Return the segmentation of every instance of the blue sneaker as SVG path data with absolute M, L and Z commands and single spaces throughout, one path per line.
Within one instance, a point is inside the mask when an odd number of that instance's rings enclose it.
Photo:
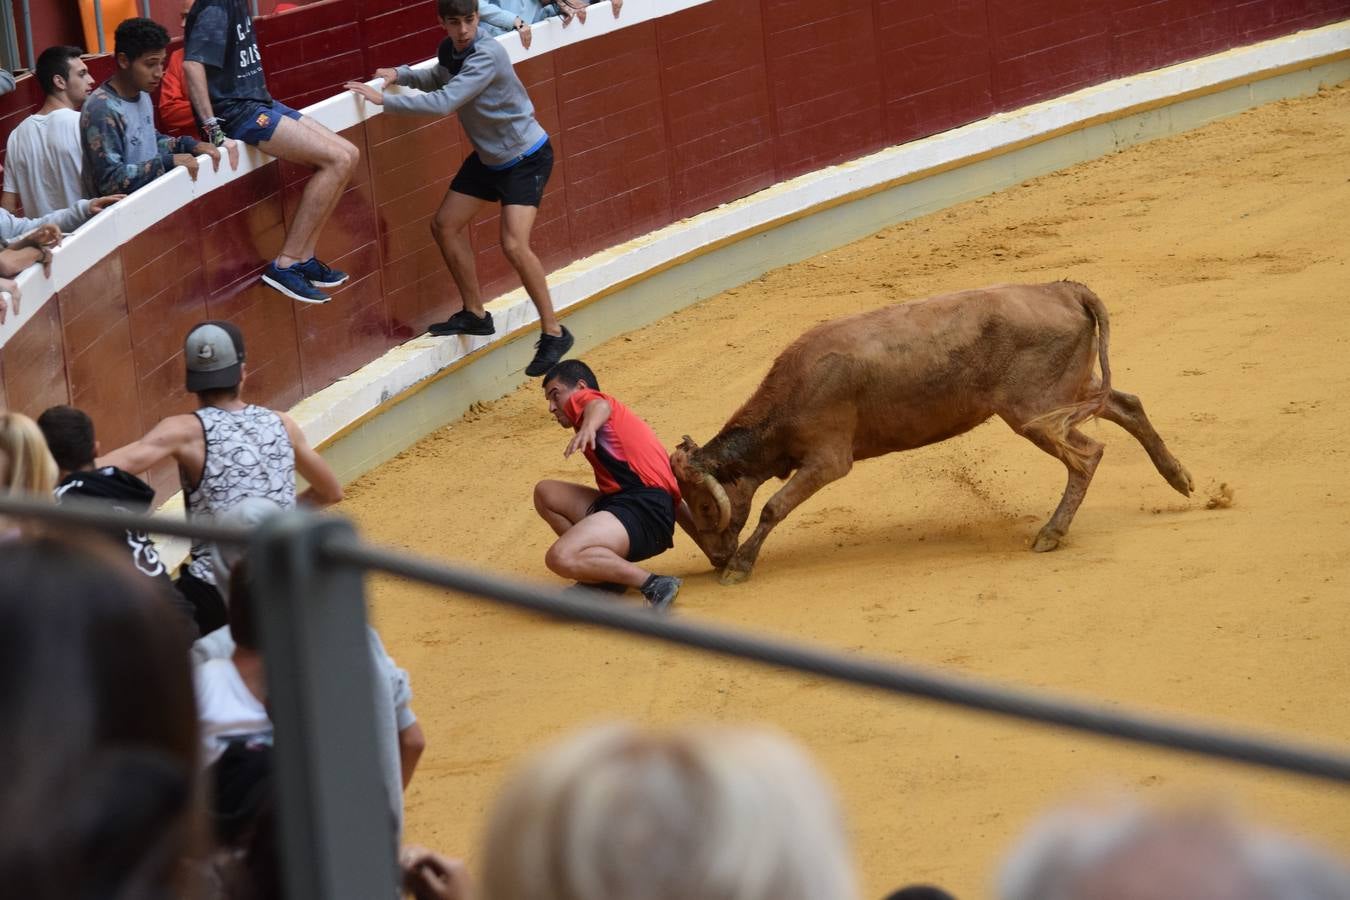
M 315 257 L 311 258 L 294 266 L 302 273 L 312 286 L 319 288 L 331 288 L 338 287 L 349 279 L 349 275 L 342 271 L 333 269 Z
M 299 263 L 281 269 L 273 261 L 265 269 L 261 279 L 264 283 L 292 299 L 305 303 L 320 304 L 328 302 L 330 297 L 311 285 L 303 273 Z

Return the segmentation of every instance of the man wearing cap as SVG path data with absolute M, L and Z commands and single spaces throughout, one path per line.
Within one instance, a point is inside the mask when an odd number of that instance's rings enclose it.
M 307 441 L 300 428 L 289 415 L 246 403 L 239 394 L 245 379 L 245 349 L 242 333 L 230 322 L 212 321 L 194 326 L 185 340 L 186 388 L 198 397 L 197 411 L 165 418 L 143 437 L 98 459 L 98 466 L 115 466 L 131 472 L 144 472 L 170 457 L 177 463 L 189 519 L 209 524 L 249 497 L 265 497 L 285 509 L 301 503 L 320 507 L 342 500 L 342 488 L 332 470 Z M 189 561 L 177 580 L 180 591 L 194 604 L 199 630 L 203 635 L 224 625 L 228 618 L 211 559 L 211 544 L 201 540 L 192 545 Z M 310 484 L 308 490 L 296 497 L 296 472 Z

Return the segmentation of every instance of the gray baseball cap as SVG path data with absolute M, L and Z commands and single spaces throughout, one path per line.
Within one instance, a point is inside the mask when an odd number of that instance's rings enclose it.
M 245 357 L 243 335 L 235 325 L 224 321 L 208 321 L 195 326 L 186 337 L 184 348 L 186 368 L 186 389 L 191 392 L 234 387 L 241 382 L 241 370 Z

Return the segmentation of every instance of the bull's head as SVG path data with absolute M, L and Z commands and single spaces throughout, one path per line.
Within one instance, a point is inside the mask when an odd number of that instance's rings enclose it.
M 757 485 L 744 478 L 723 482 L 709 472 L 705 462 L 700 457 L 698 446 L 687 434 L 671 455 L 670 461 L 682 495 L 692 515 L 696 530 L 695 540 L 716 569 L 722 569 L 732 557 L 738 547 L 739 535 L 748 517 L 750 504 Z

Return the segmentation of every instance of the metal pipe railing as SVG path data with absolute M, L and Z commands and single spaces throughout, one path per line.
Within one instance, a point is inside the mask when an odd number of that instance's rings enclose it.
M 30 10 L 30 0 L 22 0 L 21 9 L 24 28 L 24 43 L 26 51 L 27 68 L 36 69 L 36 56 L 34 51 L 33 32 Z
M 98 53 L 102 54 L 106 52 L 105 41 L 103 12 L 101 0 L 93 0 L 97 38 Z

